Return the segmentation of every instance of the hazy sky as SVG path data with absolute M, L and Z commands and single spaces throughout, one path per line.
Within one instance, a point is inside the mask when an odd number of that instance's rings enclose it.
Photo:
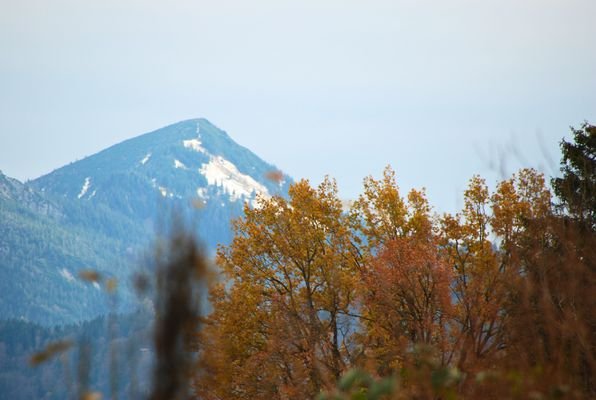
M 386 163 L 395 167 L 402 189 L 425 186 L 438 210 L 452 210 L 461 204 L 461 192 L 471 174 L 481 173 L 491 182 L 521 165 L 537 167 L 550 174 L 556 172 L 559 155 L 557 142 L 583 120 L 596 121 L 596 0 L 348 1 L 287 1 L 0 0 L 0 170 L 19 179 L 31 179 L 123 140 L 183 119 L 205 117 L 229 133 L 235 140 L 296 178 L 307 177 L 317 184 L 326 173 L 338 178 L 342 197 L 352 198 L 360 191 L 362 178 L 370 173 L 379 176 Z

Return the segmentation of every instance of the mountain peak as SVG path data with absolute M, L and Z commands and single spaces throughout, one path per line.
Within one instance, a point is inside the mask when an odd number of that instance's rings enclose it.
M 81 201 L 106 202 L 112 207 L 116 205 L 123 211 L 143 214 L 149 203 L 155 203 L 155 197 L 173 201 L 180 200 L 197 199 L 208 205 L 221 207 L 222 204 L 239 203 L 240 209 L 245 201 L 254 204 L 258 194 L 265 197 L 286 193 L 291 178 L 284 175 L 280 181 L 269 178 L 277 168 L 261 159 L 248 149 L 238 144 L 225 132 L 202 117 L 178 122 L 122 142 L 91 156 L 63 167 L 33 181 L 35 187 L 52 194 Z M 134 191 L 134 196 L 127 192 Z

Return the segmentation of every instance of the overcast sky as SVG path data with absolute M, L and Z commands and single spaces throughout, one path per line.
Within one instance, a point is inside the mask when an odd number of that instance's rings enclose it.
M 596 0 L 479 0 L 461 1 L 437 0 L 388 1 L 372 0 L 260 1 L 46 0 L 0 0 L 0 170 L 22 180 L 36 177 L 123 140 L 184 119 L 204 117 L 229 133 L 235 140 L 293 176 L 319 182 L 326 173 L 337 178 L 343 198 L 354 198 L 360 191 L 364 175 L 379 176 L 386 163 L 395 167 L 402 189 L 425 186 L 438 211 L 450 211 L 461 205 L 461 193 L 473 173 L 481 173 L 491 182 L 520 166 L 533 166 L 552 174 L 558 169 L 558 141 L 583 120 L 596 121 Z

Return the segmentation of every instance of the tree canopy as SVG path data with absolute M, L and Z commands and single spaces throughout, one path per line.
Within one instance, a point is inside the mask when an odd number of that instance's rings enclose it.
M 553 188 L 568 212 L 565 218 L 556 212 L 543 174 L 527 168 L 496 184 L 492 193 L 482 176 L 472 176 L 465 191 L 463 209 L 455 214 L 434 214 L 422 188 L 402 196 L 393 170 L 388 166 L 381 179 L 366 177 L 362 195 L 347 209 L 342 208 L 335 182 L 327 177 L 317 188 L 304 179 L 290 187 L 289 197 L 261 198 L 256 208 L 245 206 L 245 215 L 234 223 L 235 237 L 230 245 L 219 248 L 217 261 L 224 278 L 211 291 L 212 311 L 199 334 L 202 366 L 195 380 L 196 393 L 203 399 L 277 399 L 314 398 L 319 392 L 351 387 L 341 382 L 364 379 L 366 392 L 379 383 L 372 377 L 401 376 L 403 398 L 446 398 L 457 394 L 465 398 L 525 398 L 563 390 L 573 399 L 593 395 L 594 350 L 596 323 L 593 316 L 594 260 L 594 234 L 583 235 L 566 219 L 570 216 L 594 228 L 594 127 L 586 124 L 575 136 L 575 144 L 563 143 L 563 178 L 552 179 Z

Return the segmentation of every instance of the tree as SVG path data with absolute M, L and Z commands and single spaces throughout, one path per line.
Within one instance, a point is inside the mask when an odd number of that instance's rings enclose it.
M 213 291 L 211 299 L 214 309 L 202 334 L 203 366 L 210 373 L 199 376 L 196 384 L 201 398 L 274 398 L 293 397 L 312 398 L 324 388 L 330 387 L 353 362 L 356 350 L 353 343 L 354 323 L 351 313 L 356 308 L 355 293 L 358 265 L 353 236 L 338 197 L 335 183 L 327 178 L 317 189 L 311 188 L 308 181 L 301 181 L 290 187 L 288 200 L 278 196 L 260 200 L 258 208 L 245 207 L 245 216 L 234 223 L 235 236 L 232 245 L 218 249 L 218 263 L 228 280 Z
M 519 260 L 511 260 L 512 254 L 518 254 L 520 249 L 528 245 L 528 241 L 536 239 L 535 237 L 530 238 L 528 232 L 531 225 L 533 229 L 533 236 L 536 232 L 534 228 L 541 223 L 545 223 L 552 215 L 551 192 L 546 188 L 544 176 L 533 169 L 522 169 L 510 178 L 499 183 L 495 192 L 491 197 L 492 216 L 490 222 L 492 230 L 500 245 L 499 261 L 502 269 L 507 268 L 513 268 L 518 272 L 523 272 L 523 266 L 519 264 Z M 513 264 L 518 263 L 514 268 Z
M 498 264 L 496 251 L 489 240 L 489 232 L 491 217 L 489 212 L 490 202 L 490 195 L 484 179 L 474 175 L 464 195 L 464 210 L 454 216 L 446 215 L 440 220 L 441 250 L 448 264 L 452 266 L 453 280 L 451 287 L 454 304 L 452 333 L 453 351 L 453 360 L 461 370 L 467 371 L 474 370 L 499 349 L 502 344 L 503 326 L 503 304 L 505 300 L 504 281 Z
M 398 238 L 415 236 L 423 240 L 430 240 L 432 233 L 432 224 L 430 216 L 430 206 L 426 198 L 424 190 L 411 190 L 407 196 L 407 200 L 402 197 L 396 181 L 395 173 L 389 165 L 384 171 L 382 180 L 376 180 L 371 176 L 364 179 L 364 192 L 353 205 L 350 213 L 353 227 L 365 241 L 363 248 L 370 254 L 374 254 L 387 243 Z
M 383 375 L 398 371 L 404 364 L 408 351 L 417 345 L 433 346 L 439 353 L 439 360 L 443 365 L 447 363 L 448 345 L 446 328 L 449 321 L 451 308 L 449 284 L 451 277 L 447 264 L 441 259 L 435 243 L 408 238 L 399 238 L 389 242 L 378 256 L 374 258 L 364 274 L 363 284 L 365 315 L 367 319 L 364 323 L 366 327 L 367 343 L 378 372 Z
M 364 192 L 354 204 L 351 213 L 352 225 L 364 242 L 363 251 L 364 262 L 361 271 L 360 291 L 362 320 L 365 345 L 369 360 L 380 374 L 392 373 L 403 367 L 408 349 L 419 343 L 436 346 L 440 351 L 442 360 L 445 353 L 445 325 L 450 307 L 449 292 L 450 275 L 447 266 L 439 255 L 428 202 L 423 191 L 411 190 L 405 200 L 401 195 L 392 168 L 386 167 L 381 181 L 368 176 L 364 182 Z
M 561 141 L 560 145 L 562 152 L 561 171 L 564 176 L 552 179 L 552 185 L 555 193 L 560 201 L 560 207 L 568 212 L 570 216 L 578 220 L 592 231 L 596 230 L 596 126 L 584 122 L 579 129 L 571 128 L 573 135 L 573 142 Z
M 512 277 L 509 289 L 509 298 L 506 310 L 507 325 L 505 354 L 499 361 L 501 369 L 520 371 L 520 377 L 528 388 L 546 393 L 555 390 L 566 392 L 569 398 L 593 398 L 596 393 L 594 382 L 594 372 L 596 368 L 596 320 L 594 312 L 596 301 L 593 295 L 596 279 L 595 258 L 596 236 L 577 220 L 569 220 L 566 216 L 555 215 L 550 207 L 544 207 L 548 191 L 543 187 L 541 196 L 529 207 L 515 207 L 519 210 L 525 210 L 522 227 L 512 245 L 502 249 L 507 252 L 508 267 L 517 272 Z

